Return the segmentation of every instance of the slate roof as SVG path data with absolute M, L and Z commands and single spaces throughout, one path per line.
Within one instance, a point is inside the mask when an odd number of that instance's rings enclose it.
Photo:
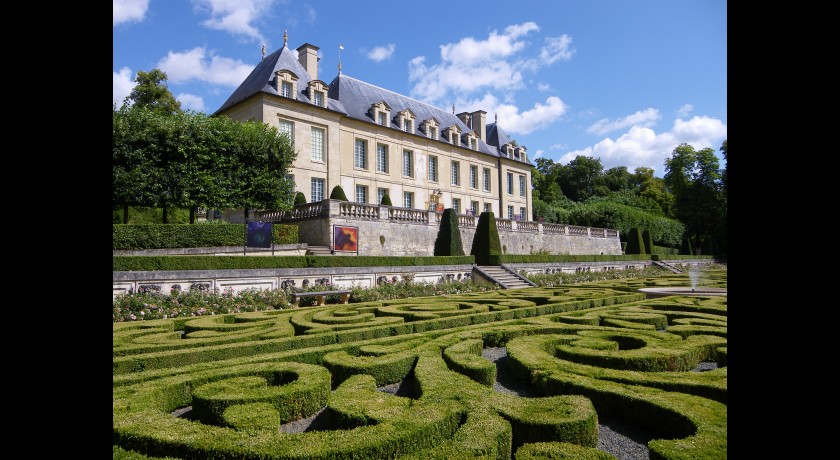
M 327 108 L 359 121 L 377 124 L 369 112 L 372 105 L 384 101 L 390 108 L 394 121 L 399 112 L 408 109 L 415 115 L 415 134 L 425 136 L 419 126 L 425 120 L 433 118 L 439 123 L 440 142 L 448 144 L 442 134 L 445 128 L 457 125 L 462 134 L 472 130 L 453 113 L 339 73 L 329 85 L 327 97 Z M 289 70 L 298 76 L 297 85 L 297 100 L 306 103 L 311 103 L 305 92 L 311 80 L 310 76 L 300 63 L 295 55 L 287 46 L 266 56 L 214 114 L 218 114 L 253 95 L 262 92 L 279 96 L 278 92 L 275 88 L 275 72 L 279 70 Z M 495 123 L 487 123 L 486 128 L 486 142 L 478 138 L 478 151 L 499 158 L 499 147 L 512 141 Z M 402 131 L 392 119 L 391 129 Z M 526 164 L 534 164 L 527 160 Z

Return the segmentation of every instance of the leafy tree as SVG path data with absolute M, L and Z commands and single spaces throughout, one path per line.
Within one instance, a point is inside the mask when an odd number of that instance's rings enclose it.
M 687 144 L 681 144 L 674 149 L 672 157 L 665 160 L 666 172 L 664 178 L 665 184 L 674 196 L 675 216 L 686 225 L 687 232 L 695 237 L 696 241 L 701 241 L 701 235 L 713 234 L 717 228 L 721 209 L 724 204 L 723 198 L 721 176 L 719 169 L 719 162 L 712 148 L 706 148 L 696 152 L 693 147 Z
M 655 202 L 664 216 L 674 218 L 673 209 L 674 196 L 667 190 L 663 179 L 654 177 L 652 168 L 640 167 L 635 169 L 634 174 L 634 179 L 638 185 L 638 196 L 651 202 Z
M 135 81 L 136 84 L 125 101 L 131 101 L 135 106 L 144 107 L 163 114 L 174 114 L 182 111 L 180 104 L 172 94 L 166 85 L 167 76 L 165 72 L 156 68 L 148 72 L 142 71 L 138 71 Z
M 583 201 L 592 196 L 608 194 L 608 189 L 602 184 L 601 177 L 603 169 L 601 160 L 581 155 L 578 156 L 561 169 L 558 178 L 560 187 L 568 198 L 574 201 Z
M 634 190 L 634 183 L 633 176 L 628 171 L 627 166 L 616 166 L 618 167 L 611 168 L 605 171 L 601 177 L 602 184 L 608 189 L 613 192 L 617 192 L 627 190 Z
M 122 207 L 122 223 L 128 224 L 129 206 L 153 206 L 155 202 L 155 195 L 153 190 L 156 171 L 153 167 L 149 153 L 153 147 L 156 137 L 152 135 L 151 112 L 142 110 L 133 110 L 125 105 L 118 111 L 114 107 L 113 116 L 113 151 L 112 166 L 113 170 L 112 201 L 115 208 Z
M 463 256 L 464 252 L 457 217 L 454 209 L 446 208 L 442 215 L 437 237 L 434 244 L 434 256 Z
M 343 202 L 349 201 L 347 198 L 345 193 L 343 189 L 340 185 L 336 185 L 331 192 L 329 199 L 335 199 L 341 201 L 345 201 Z

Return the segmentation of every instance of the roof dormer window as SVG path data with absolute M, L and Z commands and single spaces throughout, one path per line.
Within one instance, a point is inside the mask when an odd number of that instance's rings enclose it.
M 406 109 L 399 112 L 398 115 L 398 126 L 404 131 L 408 133 L 414 133 L 414 124 L 415 116 L 410 110 Z
M 293 72 L 286 70 L 280 70 L 275 73 L 275 89 L 280 96 L 295 99 L 296 89 L 296 84 L 298 77 Z
M 444 130 L 444 135 L 449 143 L 457 146 L 460 145 L 460 130 L 457 125 L 452 125 L 454 126 L 449 127 Z
M 390 117 L 391 107 L 383 101 L 370 105 L 372 106 L 369 110 L 370 115 L 377 124 L 383 126 L 388 127 L 390 124 L 391 115 Z
M 424 120 L 421 124 L 421 129 L 425 132 L 427 137 L 433 140 L 438 140 L 439 136 L 438 126 L 439 127 L 438 121 L 433 118 Z
M 308 87 L 309 93 L 308 95 L 311 102 L 315 105 L 321 107 L 326 107 L 327 98 L 326 97 L 327 91 L 327 87 L 325 83 L 319 80 L 311 80 Z
M 477 138 L 474 132 L 469 132 L 464 135 L 464 142 L 469 149 L 474 150 L 478 150 L 478 147 Z

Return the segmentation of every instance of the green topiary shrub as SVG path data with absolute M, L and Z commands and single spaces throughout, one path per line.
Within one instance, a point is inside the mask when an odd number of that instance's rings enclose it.
M 386 193 L 384 193 L 380 204 L 382 205 L 393 206 L 389 195 L 386 191 Z
M 690 239 L 690 238 L 685 237 L 687 238 L 682 238 L 682 244 L 679 253 L 681 255 L 693 255 L 692 247 Z
M 478 222 L 476 226 L 476 230 L 470 255 L 474 255 L 477 265 L 489 265 L 491 256 L 495 256 L 496 261 L 502 253 L 495 217 L 493 212 L 489 211 L 480 214 Z
M 644 243 L 645 251 L 648 254 L 654 254 L 654 247 L 652 238 L 649 230 L 644 230 L 642 234 L 642 239 Z
M 629 232 L 627 239 L 627 244 L 625 254 L 646 254 L 645 248 L 645 244 L 642 238 L 642 232 L 636 227 L 632 227 Z
M 343 201 L 349 201 L 347 198 L 345 193 L 340 185 L 338 185 L 333 188 L 329 198 L 338 200 Z
M 465 255 L 463 248 L 458 224 L 458 220 L 454 209 L 448 208 L 443 212 L 437 237 L 434 244 L 434 256 L 461 256 Z
M 294 200 L 294 204 L 295 206 L 305 204 L 307 203 L 305 196 L 302 192 L 296 192 Z

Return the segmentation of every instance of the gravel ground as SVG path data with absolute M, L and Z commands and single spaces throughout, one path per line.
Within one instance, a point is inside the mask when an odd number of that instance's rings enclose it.
M 619 460 L 649 460 L 649 454 L 646 442 L 656 438 L 648 430 L 613 419 L 599 418 L 599 438 L 597 448 L 614 456 Z M 505 347 L 490 347 L 484 349 L 482 353 L 483 357 L 497 364 L 497 380 L 493 387 L 495 391 L 523 397 L 540 397 L 531 388 L 512 377 L 507 366 L 508 355 Z M 309 417 L 280 425 L 280 431 L 287 433 L 296 433 L 326 429 L 324 412 L 324 408 Z M 401 382 L 379 387 L 378 390 L 399 396 L 412 397 L 410 386 Z M 705 362 L 699 364 L 693 371 L 700 372 L 717 369 L 716 363 L 710 362 Z M 190 418 L 191 412 L 191 406 L 175 410 L 172 415 L 178 417 Z

